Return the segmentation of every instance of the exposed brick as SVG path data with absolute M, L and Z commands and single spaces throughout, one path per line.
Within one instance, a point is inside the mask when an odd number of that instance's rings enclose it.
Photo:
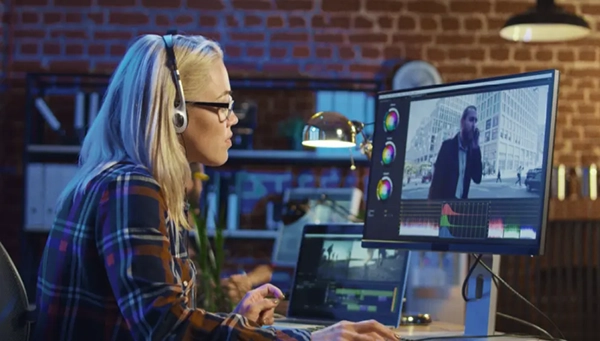
M 312 0 L 296 0 L 292 1 L 286 0 L 275 0 L 275 8 L 279 10 L 288 11 L 308 11 L 313 9 L 314 3 Z
M 581 61 L 593 62 L 598 60 L 597 55 L 598 57 L 596 50 L 592 49 L 580 49 L 578 52 L 578 60 Z
M 54 0 L 54 4 L 55 6 L 76 7 L 88 7 L 92 5 L 92 0 L 79 0 L 75 1 L 71 0 Z
M 315 56 L 318 58 L 330 58 L 333 56 L 333 52 L 331 48 L 328 48 L 323 47 L 319 48 L 316 48 L 315 52 Z
M 537 52 L 536 50 L 535 56 L 536 60 L 544 62 L 547 61 L 551 61 L 553 58 L 554 54 L 552 50 L 538 50 Z
M 479 30 L 483 28 L 483 24 L 480 18 L 465 18 L 463 22 L 464 22 L 464 28 L 468 31 L 474 31 Z
M 412 17 L 406 16 L 402 16 L 397 19 L 397 29 L 402 30 L 415 30 L 416 28 L 417 24 L 416 20 Z
M 133 34 L 131 32 L 115 31 L 98 31 L 94 32 L 94 40 L 129 40 L 133 38 Z
M 351 17 L 342 17 L 316 16 L 312 18 L 311 23 L 313 27 L 318 28 L 342 28 L 346 29 L 350 28 L 351 24 Z
M 288 26 L 291 28 L 302 28 L 306 27 L 306 22 L 305 18 L 296 16 L 292 16 L 288 18 Z
M 200 26 L 209 27 L 213 27 L 217 25 L 217 18 L 210 16 L 200 16 L 199 21 Z
M 424 16 L 420 18 L 420 21 L 419 26 L 421 30 L 426 31 L 435 31 L 439 28 L 438 22 L 435 17 L 428 16 Z
M 77 23 L 81 23 L 83 20 L 82 14 L 80 13 L 66 13 L 65 16 L 65 22 L 71 24 Z
M 248 57 L 259 58 L 264 56 L 264 48 L 260 47 L 253 47 L 255 46 L 246 48 L 246 53 L 244 54 Z
M 44 24 L 49 25 L 61 22 L 62 18 L 62 14 L 61 13 L 53 12 L 49 12 L 47 13 L 43 13 L 42 19 Z
M 271 9 L 272 5 L 271 1 L 267 0 L 232 0 L 232 5 L 234 9 L 241 10 L 267 10 Z
M 263 24 L 263 20 L 261 17 L 253 15 L 249 15 L 244 17 L 244 26 L 247 27 L 261 26 Z
M 349 36 L 349 39 L 350 43 L 355 44 L 364 44 L 375 43 L 379 44 L 388 42 L 388 37 L 386 34 L 380 33 L 366 33 L 364 34 L 354 34 Z
M 39 13 L 33 12 L 22 12 L 20 18 L 20 22 L 24 24 L 34 24 L 38 23 L 39 19 Z
M 512 15 L 523 12 L 528 9 L 534 6 L 533 2 L 522 1 L 502 0 L 495 0 L 494 3 L 494 7 L 493 11 L 498 14 L 505 14 Z
M 225 9 L 225 4 L 224 6 L 223 0 L 219 0 L 201 1 L 196 0 L 194 1 L 188 1 L 187 4 L 188 8 L 193 9 L 208 10 L 212 10 L 216 11 Z
M 265 40 L 265 35 L 262 33 L 247 33 L 235 32 L 230 34 L 230 38 L 235 41 L 242 41 L 261 42 Z
M 400 12 L 403 8 L 403 3 L 399 1 L 391 0 L 370 0 L 365 2 L 366 10 L 374 12 Z
M 176 17 L 175 22 L 176 25 L 180 25 L 182 26 L 191 24 L 197 21 L 196 20 L 192 15 L 180 15 Z
M 267 18 L 267 27 L 270 28 L 279 28 L 284 26 L 284 19 L 278 16 L 271 16 Z
M 509 53 L 510 51 L 506 48 L 493 48 L 489 50 L 490 57 L 491 59 L 497 61 L 505 61 L 509 59 Z
M 100 6 L 105 7 L 130 7 L 135 6 L 135 0 L 97 0 L 97 4 Z
M 308 35 L 305 33 L 275 33 L 271 34 L 271 41 L 280 42 L 304 42 L 308 41 Z
M 342 1 L 336 0 L 322 0 L 321 9 L 327 12 L 355 12 L 360 10 L 361 6 L 361 0 L 346 0 Z
M 182 4 L 182 0 L 170 0 L 166 1 L 162 0 L 141 0 L 141 5 L 148 8 L 180 8 Z
M 275 47 L 270 49 L 270 56 L 274 58 L 281 59 L 286 58 L 287 56 L 287 49 L 285 48 L 279 48 Z
M 307 58 L 309 57 L 311 53 L 309 48 L 305 46 L 295 46 L 292 51 L 292 56 L 295 58 Z
M 531 49 L 525 48 L 519 48 L 514 51 L 514 57 L 513 55 L 514 60 L 519 61 L 528 61 L 532 59 L 532 54 Z
M 339 34 L 315 34 L 313 38 L 315 42 L 320 43 L 335 43 L 339 44 L 344 42 L 345 40 L 343 35 Z
M 36 44 L 28 43 L 24 43 L 19 46 L 19 53 L 26 55 L 37 55 L 39 51 L 38 45 Z
M 407 3 L 407 8 L 409 12 L 420 13 L 443 14 L 448 12 L 448 8 L 442 1 L 434 0 L 421 0 L 419 1 L 411 1 Z
M 450 3 L 450 11 L 453 13 L 465 13 L 469 14 L 476 13 L 480 13 L 485 14 L 490 12 L 492 7 L 491 2 L 483 0 L 478 1 L 462 0 L 451 0 Z
M 143 25 L 149 23 L 149 19 L 147 15 L 137 12 L 111 12 L 109 15 L 109 24 L 126 25 Z
M 394 27 L 395 19 L 394 17 L 388 16 L 380 16 L 377 20 L 378 26 L 383 29 L 388 29 Z
M 356 16 L 353 21 L 353 25 L 351 25 L 355 28 L 362 29 L 370 29 L 374 27 L 374 21 L 370 18 L 366 16 Z

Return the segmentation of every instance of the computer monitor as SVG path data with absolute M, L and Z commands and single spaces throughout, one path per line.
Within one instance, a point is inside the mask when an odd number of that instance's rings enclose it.
M 559 72 L 554 69 L 528 73 L 406 90 L 379 93 L 373 141 L 373 156 L 370 171 L 362 247 L 373 248 L 379 247 L 486 254 L 538 255 L 543 254 L 555 128 Z M 475 285 L 469 285 L 469 291 L 484 295 L 483 300 L 468 301 L 465 333 L 480 332 L 473 320 L 488 331 L 493 328 L 495 312 L 484 317 L 482 308 L 495 308 L 494 291 L 490 275 L 481 267 L 470 277 L 478 280 Z M 490 257 L 494 261 L 493 268 L 497 268 L 499 256 Z M 470 309 L 471 303 L 480 305 L 477 310 Z

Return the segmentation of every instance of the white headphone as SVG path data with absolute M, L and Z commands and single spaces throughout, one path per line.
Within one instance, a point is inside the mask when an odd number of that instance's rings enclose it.
M 168 31 L 167 34 L 162 37 L 164 42 L 167 56 L 167 65 L 170 69 L 176 90 L 176 98 L 174 104 L 174 109 L 173 122 L 176 132 L 179 134 L 183 133 L 186 129 L 188 125 L 188 118 L 186 110 L 186 104 L 179 72 L 177 66 L 176 59 L 173 47 L 174 44 L 173 35 L 177 34 L 176 30 Z

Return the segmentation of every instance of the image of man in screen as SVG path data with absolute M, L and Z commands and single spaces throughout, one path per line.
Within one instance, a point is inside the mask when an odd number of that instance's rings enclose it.
M 482 177 L 482 156 L 479 144 L 479 131 L 476 126 L 477 122 L 477 108 L 474 106 L 467 106 L 464 110 L 460 122 L 460 132 L 454 137 L 443 142 L 441 146 L 434 166 L 434 170 L 428 197 L 431 200 L 467 199 L 471 182 L 480 184 Z

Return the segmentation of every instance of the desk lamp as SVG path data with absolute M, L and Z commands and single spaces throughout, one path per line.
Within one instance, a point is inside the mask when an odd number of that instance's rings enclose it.
M 364 131 L 365 124 L 358 121 L 350 120 L 341 113 L 330 111 L 323 111 L 315 114 L 309 119 L 304 128 L 302 145 L 310 147 L 327 148 L 352 148 L 356 147 L 356 137 L 359 133 L 363 139 L 359 146 L 360 151 L 370 159 L 372 154 L 372 142 L 367 136 Z M 355 171 L 356 167 L 351 152 L 351 169 Z

